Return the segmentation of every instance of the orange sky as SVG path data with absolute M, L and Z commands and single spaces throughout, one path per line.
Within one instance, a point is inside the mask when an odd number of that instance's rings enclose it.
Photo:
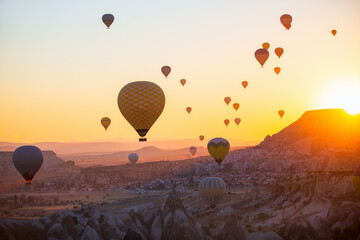
M 118 93 L 123 86 L 132 81 L 153 81 L 163 88 L 166 96 L 166 105 L 163 113 L 147 135 L 148 139 L 193 139 L 202 134 L 208 138 L 217 137 L 259 141 L 269 134 L 275 133 L 299 118 L 303 112 L 309 109 L 339 107 L 359 110 L 360 82 L 360 1 L 353 0 L 287 1 L 228 1 L 224 2 L 199 0 L 195 3 L 189 0 L 175 3 L 167 1 L 134 1 L 130 3 L 89 1 L 36 1 L 28 2 L 14 0 L 0 2 L 0 141 L 25 142 L 52 141 L 79 141 L 108 140 L 120 138 L 138 140 L 137 134 L 121 115 L 116 102 Z M 270 57 L 262 69 L 254 57 L 255 50 L 261 47 L 263 42 L 270 42 Z M 284 12 L 293 15 L 292 28 L 287 32 L 278 20 Z M 108 31 L 101 21 L 103 13 L 114 13 L 115 21 Z M 222 100 L 229 95 L 234 101 L 240 103 L 240 108 L 237 112 Z M 110 117 L 113 121 L 106 133 L 100 124 L 100 119 L 105 116 Z M 163 65 L 171 65 L 172 71 L 167 79 L 159 72 Z M 285 52 L 279 60 L 274 53 L 274 47 L 284 47 Z M 272 69 L 277 66 L 283 68 L 278 77 Z M 285 109 L 285 115 L 281 120 L 277 113 L 279 109 Z M 250 82 L 246 90 L 240 85 L 243 80 Z M 238 128 L 233 120 L 239 116 L 242 120 Z M 188 80 L 184 88 L 179 82 L 182 77 Z M 338 33 L 334 38 L 331 34 L 331 29 L 337 29 Z M 223 122 L 226 117 L 231 121 L 227 128 Z M 188 105 L 193 109 L 190 115 L 185 110 Z

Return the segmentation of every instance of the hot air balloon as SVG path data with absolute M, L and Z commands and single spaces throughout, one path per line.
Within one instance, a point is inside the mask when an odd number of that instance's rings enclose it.
M 235 118 L 234 120 L 238 127 L 239 123 L 240 125 L 241 119 L 240 118 Z
M 255 57 L 257 60 L 261 65 L 262 68 L 263 66 L 267 60 L 269 56 L 269 54 L 268 50 L 264 49 L 265 48 L 261 48 L 255 51 Z
M 355 189 L 358 193 L 359 195 L 360 193 L 360 165 L 359 165 L 354 169 L 353 176 L 353 182 Z
M 44 157 L 42 151 L 38 148 L 34 146 L 29 145 L 25 145 L 18 148 L 14 151 L 12 158 L 13 163 L 18 172 L 21 174 L 26 181 L 27 184 L 31 184 L 31 182 L 34 177 L 40 168 L 43 162 Z
M 159 117 L 164 109 L 165 103 L 165 97 L 164 93 L 160 87 L 154 83 L 146 81 L 135 81 L 137 82 L 132 82 L 124 86 L 119 93 L 118 98 L 118 104 L 120 111 L 125 118 L 134 128 L 141 137 L 138 141 L 146 141 L 146 138 L 144 138 L 151 127 Z
M 202 142 L 204 139 L 204 135 L 200 135 L 199 138 Z
M 207 147 L 208 151 L 215 161 L 220 165 L 220 164 L 226 156 L 228 153 L 230 149 L 230 145 L 228 141 L 226 139 L 222 138 L 212 138 L 208 143 Z
M 111 122 L 111 119 L 107 117 L 105 117 L 101 119 L 101 123 L 102 125 L 105 129 L 106 131 L 109 126 Z
M 233 107 L 236 111 L 239 109 L 240 105 L 239 103 L 235 103 L 234 102 Z
M 196 153 L 197 151 L 197 148 L 193 146 L 189 148 L 189 150 L 193 157 Z
M 281 22 L 284 27 L 288 30 L 291 28 L 292 19 L 291 15 L 287 14 L 285 14 L 281 16 L 280 19 Z
M 230 122 L 229 119 L 225 119 L 224 122 L 227 127 Z
M 186 110 L 188 113 L 189 115 L 192 110 L 192 108 L 191 107 L 187 107 Z
M 335 30 L 333 30 L 330 32 L 334 35 L 332 36 L 335 36 L 337 32 L 338 31 L 334 29 Z
M 133 164 L 134 164 L 138 161 L 139 157 L 137 153 L 130 153 L 128 156 L 129 161 Z
M 242 84 L 242 85 L 244 88 L 245 90 L 248 85 L 248 82 L 247 81 L 243 81 Z
M 231 102 L 231 98 L 229 97 L 225 97 L 224 100 L 227 105 Z
M 280 67 L 275 67 L 274 70 L 277 75 L 280 73 L 281 69 Z
M 199 189 L 200 195 L 203 199 L 211 208 L 215 208 L 223 196 L 226 192 L 226 185 L 224 181 L 220 178 L 216 177 L 209 177 L 202 179 L 199 184 Z
M 183 87 L 185 85 L 186 81 L 185 79 L 181 79 L 180 82 L 182 85 Z
M 114 16 L 111 14 L 104 14 L 102 17 L 102 19 L 103 23 L 107 26 L 108 30 L 111 24 L 112 24 L 114 20 Z
M 161 72 L 165 75 L 166 79 L 167 77 L 170 73 L 171 72 L 171 68 L 168 66 L 164 66 L 161 68 Z
M 275 53 L 279 58 L 279 60 L 284 51 L 283 48 L 279 47 L 275 49 Z
M 279 110 L 278 113 L 281 118 L 282 118 L 285 112 L 283 111 L 285 110 Z
M 270 44 L 266 42 L 262 44 L 262 48 L 263 48 L 267 50 L 269 49 L 270 45 Z

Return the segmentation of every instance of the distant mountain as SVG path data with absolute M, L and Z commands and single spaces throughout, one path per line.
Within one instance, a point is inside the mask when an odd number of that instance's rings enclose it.
M 354 116 L 347 114 L 343 109 L 324 109 L 320 110 L 314 110 L 305 112 L 299 119 L 287 127 L 272 136 L 267 136 L 259 145 L 242 150 L 232 151 L 224 161 L 233 164 L 234 169 L 245 171 L 262 171 L 290 173 L 301 172 L 308 170 L 341 170 L 339 171 L 352 170 L 360 161 L 360 114 Z
M 321 110 L 314 110 L 305 112 L 299 119 L 287 127 L 272 136 L 267 136 L 260 144 L 261 147 L 266 147 L 271 148 L 280 147 L 284 148 L 298 144 L 303 144 L 306 142 L 310 143 L 313 149 L 318 149 L 331 148 L 339 150 L 360 150 L 360 114 L 354 116 L 347 114 L 343 109 L 323 109 Z
M 150 139 L 146 142 L 138 142 L 137 140 L 129 141 L 124 141 L 120 142 L 116 141 L 105 141 L 83 142 L 48 142 L 26 143 L 22 143 L 0 142 L 0 151 L 14 151 L 18 147 L 24 145 L 34 145 L 38 147 L 42 150 L 51 150 L 55 152 L 60 155 L 68 154 L 83 155 L 104 154 L 122 151 L 134 151 L 142 147 L 149 147 L 153 146 L 158 148 L 167 150 L 171 149 L 175 149 L 186 148 L 192 146 L 197 146 L 201 145 L 206 146 L 206 144 L 209 139 L 205 139 L 202 143 L 197 137 L 193 139 L 186 139 L 152 140 Z M 259 143 L 259 141 L 247 141 L 232 139 L 228 139 L 231 143 L 232 147 L 239 147 L 252 146 Z

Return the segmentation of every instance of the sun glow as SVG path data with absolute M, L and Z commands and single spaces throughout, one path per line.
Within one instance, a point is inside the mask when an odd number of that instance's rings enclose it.
M 352 115 L 359 114 L 360 112 L 360 79 L 356 78 L 350 79 L 343 79 L 331 82 L 328 85 L 322 92 L 319 96 L 318 101 L 317 107 L 322 108 L 342 108 L 348 113 Z

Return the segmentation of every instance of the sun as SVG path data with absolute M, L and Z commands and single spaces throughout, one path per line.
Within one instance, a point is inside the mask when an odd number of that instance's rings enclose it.
M 355 115 L 360 113 L 360 79 L 352 78 L 344 78 L 331 82 L 322 90 L 317 102 L 318 102 L 317 106 L 320 108 L 341 108 L 351 115 Z

